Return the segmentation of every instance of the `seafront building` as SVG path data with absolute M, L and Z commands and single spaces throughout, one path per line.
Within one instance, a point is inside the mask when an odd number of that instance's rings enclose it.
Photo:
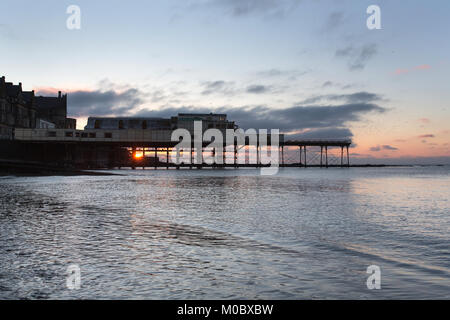
M 226 114 L 220 114 L 208 113 L 204 114 L 200 113 L 179 113 L 178 116 L 173 116 L 169 118 L 141 117 L 119 117 L 111 118 L 89 117 L 85 130 L 99 129 L 104 130 L 125 130 L 132 129 L 155 130 L 167 130 L 186 129 L 192 133 L 194 130 L 194 121 L 202 121 L 203 131 L 213 128 L 221 130 L 228 129 L 236 129 L 238 128 L 234 121 L 229 121 Z
M 67 94 L 63 95 L 59 92 L 57 97 L 36 96 L 34 91 L 26 91 L 22 90 L 22 82 L 16 85 L 11 82 L 6 82 L 6 79 L 3 75 L 0 79 L 0 140 L 13 140 L 16 128 L 26 128 L 35 129 L 33 128 L 51 129 L 55 128 L 62 129 L 76 129 L 76 119 L 67 118 Z

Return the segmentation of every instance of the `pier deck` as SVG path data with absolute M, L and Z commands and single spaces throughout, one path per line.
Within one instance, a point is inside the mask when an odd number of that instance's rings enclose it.
M 228 144 L 224 143 L 219 162 L 213 164 L 205 162 L 201 156 L 201 161 L 196 161 L 199 145 L 192 144 L 190 150 L 183 150 L 190 154 L 189 161 L 179 164 L 171 163 L 171 157 L 178 142 L 170 141 L 171 132 L 163 131 L 143 132 L 143 130 L 117 130 L 113 131 L 97 130 L 33 129 L 16 129 L 15 141 L 26 149 L 32 150 L 30 157 L 38 157 L 40 161 L 57 163 L 64 166 L 72 166 L 92 168 L 148 167 L 159 168 L 192 168 L 261 167 L 268 165 L 261 160 L 262 148 L 266 148 L 265 152 L 271 154 L 270 139 L 269 135 L 269 147 L 259 144 L 259 138 L 256 147 L 246 145 Z M 278 147 L 279 156 L 278 167 L 309 167 L 313 166 L 328 167 L 334 166 L 345 167 L 350 166 L 349 148 L 352 142 L 348 139 L 320 139 L 286 140 L 281 135 Z M 209 142 L 203 142 L 201 148 L 203 156 L 212 152 L 208 148 Z M 238 162 L 238 153 L 241 148 L 245 148 L 245 156 L 244 161 Z M 330 148 L 340 153 L 330 154 Z M 251 157 L 257 161 L 250 162 Z M 329 161 L 331 155 L 334 161 Z

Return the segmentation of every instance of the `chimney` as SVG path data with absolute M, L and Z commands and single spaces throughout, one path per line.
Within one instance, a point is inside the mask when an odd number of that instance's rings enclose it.
M 19 86 L 22 91 L 22 84 L 23 83 L 19 82 Z
M 61 99 L 61 91 L 58 91 L 58 98 Z

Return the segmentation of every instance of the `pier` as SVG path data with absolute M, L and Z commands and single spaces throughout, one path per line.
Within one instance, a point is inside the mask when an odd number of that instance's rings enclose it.
M 14 141 L 23 154 L 23 158 L 27 158 L 44 163 L 52 163 L 56 166 L 97 169 L 107 168 L 111 169 L 128 167 L 133 168 L 175 169 L 232 168 L 261 167 L 269 165 L 261 160 L 262 149 L 267 148 L 264 152 L 279 152 L 278 167 L 296 167 L 300 168 L 313 167 L 350 167 L 350 161 L 349 148 L 352 142 L 348 139 L 325 139 L 291 140 L 284 141 L 284 137 L 280 136 L 278 151 L 268 146 L 257 144 L 256 148 L 248 145 L 228 144 L 224 143 L 220 156 L 222 161 L 211 163 L 205 160 L 206 156 L 218 158 L 214 151 L 207 147 L 211 142 L 202 142 L 201 149 L 193 143 L 189 149 L 183 151 L 189 153 L 188 161 L 180 163 L 171 161 L 171 156 L 176 152 L 175 147 L 179 142 L 171 140 L 171 130 L 141 130 L 137 129 L 117 130 L 79 130 L 57 129 L 16 129 Z M 238 153 L 244 147 L 245 161 L 238 161 Z M 196 161 L 198 151 L 202 152 L 201 161 Z M 251 157 L 257 161 L 250 162 Z

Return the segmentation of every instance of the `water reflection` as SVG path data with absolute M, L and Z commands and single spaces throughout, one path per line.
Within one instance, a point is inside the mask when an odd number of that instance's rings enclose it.
M 374 170 L 351 170 L 285 169 L 276 176 L 259 176 L 259 170 L 155 171 L 151 170 L 121 171 L 123 175 L 111 177 L 60 177 L 0 178 L 1 198 L 0 231 L 0 298 L 109 298 L 179 299 L 194 298 L 248 298 L 297 299 L 306 298 L 449 298 L 450 267 L 448 198 L 449 170 L 440 168 L 387 168 Z M 366 269 L 371 263 L 382 267 L 383 290 L 376 292 L 367 290 L 365 283 L 367 276 Z M 82 275 L 81 289 L 73 292 L 65 288 L 67 266 L 73 263 L 80 264 Z

